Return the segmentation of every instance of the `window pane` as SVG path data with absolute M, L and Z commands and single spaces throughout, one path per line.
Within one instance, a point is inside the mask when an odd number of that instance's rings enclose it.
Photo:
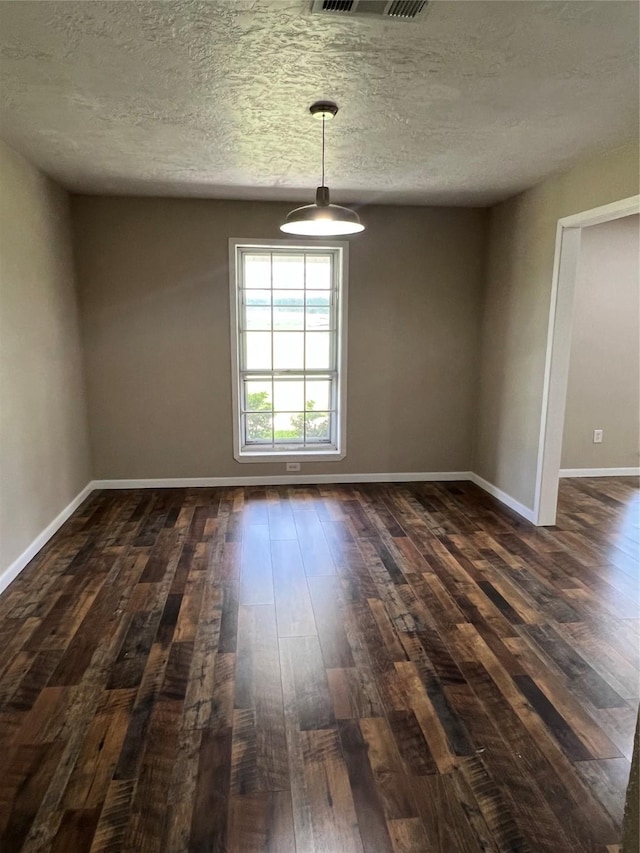
M 271 381 L 258 381 L 250 380 L 245 382 L 245 395 L 244 404 L 245 410 L 250 412 L 267 411 L 271 411 L 272 407 L 272 385 Z
M 328 380 L 307 380 L 306 385 L 306 402 L 305 409 L 310 410 L 328 410 L 332 407 L 331 402 L 331 382 Z
M 273 301 L 275 306 L 287 308 L 291 308 L 295 307 L 299 308 L 303 308 L 305 303 L 305 294 L 304 290 L 296 290 L 291 289 L 287 290 L 273 290 Z
M 271 290 L 252 290 L 244 293 L 244 300 L 246 305 L 255 306 L 270 306 L 271 302 Z
M 305 414 L 306 428 L 306 438 L 307 442 L 312 441 L 327 441 L 330 437 L 330 416 L 328 412 L 308 412 Z
M 271 291 L 261 290 L 244 291 L 244 328 L 251 330 L 271 330 Z
M 302 369 L 304 358 L 304 334 L 301 332 L 273 332 L 274 356 L 274 369 Z
M 304 327 L 304 309 L 292 307 L 274 307 L 273 321 L 275 330 L 293 330 L 298 329 L 302 330 Z
M 271 330 L 271 308 L 262 306 L 247 306 L 245 310 L 245 328 L 248 330 Z
M 331 329 L 331 312 L 330 293 L 314 292 L 307 292 L 306 297 L 307 329 Z
M 274 291 L 274 329 L 278 330 L 295 329 L 304 329 L 304 291 L 287 290 L 281 291 L 282 290 Z
M 246 360 L 245 369 L 271 369 L 271 333 L 267 332 L 256 332 L 250 331 L 245 333 L 246 351 Z
M 274 383 L 274 407 L 276 411 L 281 412 L 302 411 L 304 407 L 304 381 L 300 380 L 286 380 L 276 380 Z
M 300 289 L 304 288 L 304 275 L 305 271 L 304 260 L 304 255 L 275 255 L 273 259 L 273 288 Z
M 304 414 L 301 412 L 293 414 L 276 414 L 274 417 L 275 437 L 276 441 L 297 441 L 301 442 L 303 440 L 304 420 Z
M 246 439 L 248 442 L 255 441 L 272 441 L 272 415 L 268 413 L 261 414 L 248 414 L 244 415 L 246 428 Z
M 322 256 L 306 255 L 306 288 L 313 288 L 328 289 L 332 286 L 331 275 L 331 258 L 328 256 Z
M 244 255 L 244 281 L 243 283 L 245 288 L 271 288 L 271 262 L 269 254 L 251 255 Z
M 312 332 L 306 334 L 306 368 L 311 369 L 331 368 L 331 333 L 327 332 Z

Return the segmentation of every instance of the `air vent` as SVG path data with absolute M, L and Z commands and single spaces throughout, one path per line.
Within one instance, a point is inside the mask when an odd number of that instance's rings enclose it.
M 354 4 L 358 0 L 322 0 L 321 5 L 322 7 L 320 11 L 338 13 L 346 13 L 351 12 Z
M 312 13 L 317 13 L 339 17 L 364 17 L 400 21 L 414 20 L 423 14 L 429 4 L 427 0 L 312 0 L 311 7 Z
M 386 12 L 387 16 L 400 19 L 413 19 L 417 17 L 427 5 L 426 0 L 394 0 L 389 6 Z

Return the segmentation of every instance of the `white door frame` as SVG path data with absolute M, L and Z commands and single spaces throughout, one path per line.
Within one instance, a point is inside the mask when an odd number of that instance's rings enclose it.
M 570 353 L 574 298 L 582 228 L 610 221 L 640 212 L 640 194 L 616 202 L 559 219 L 557 224 L 555 252 L 549 317 L 535 494 L 534 517 L 536 525 L 555 525 Z

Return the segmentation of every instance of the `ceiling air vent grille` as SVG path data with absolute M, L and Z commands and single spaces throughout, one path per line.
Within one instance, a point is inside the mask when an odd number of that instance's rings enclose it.
M 311 0 L 311 13 L 329 14 L 344 17 L 348 16 L 374 18 L 398 21 L 407 21 L 414 20 L 424 12 L 428 5 L 428 0 Z
M 394 0 L 388 8 L 387 15 L 390 17 L 406 19 L 412 19 L 418 16 L 426 5 L 426 0 Z
M 322 11 L 326 12 L 341 13 L 346 13 L 351 12 L 355 0 L 323 0 L 322 5 Z

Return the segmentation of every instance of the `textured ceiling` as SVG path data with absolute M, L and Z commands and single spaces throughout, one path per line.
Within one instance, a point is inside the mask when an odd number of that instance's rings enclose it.
M 327 126 L 328 180 L 337 201 L 400 203 L 487 204 L 510 195 L 589 154 L 624 143 L 638 133 L 638 4 L 634 2 L 530 2 L 526 0 L 507 2 L 433 2 L 426 15 L 411 23 L 309 15 L 310 0 L 213 0 L 209 2 L 4 2 L 0 2 L 0 136 L 71 190 L 88 193 L 173 195 L 304 200 L 319 182 L 320 124 L 308 116 L 307 106 L 317 98 L 333 98 L 341 107 L 338 118 Z

